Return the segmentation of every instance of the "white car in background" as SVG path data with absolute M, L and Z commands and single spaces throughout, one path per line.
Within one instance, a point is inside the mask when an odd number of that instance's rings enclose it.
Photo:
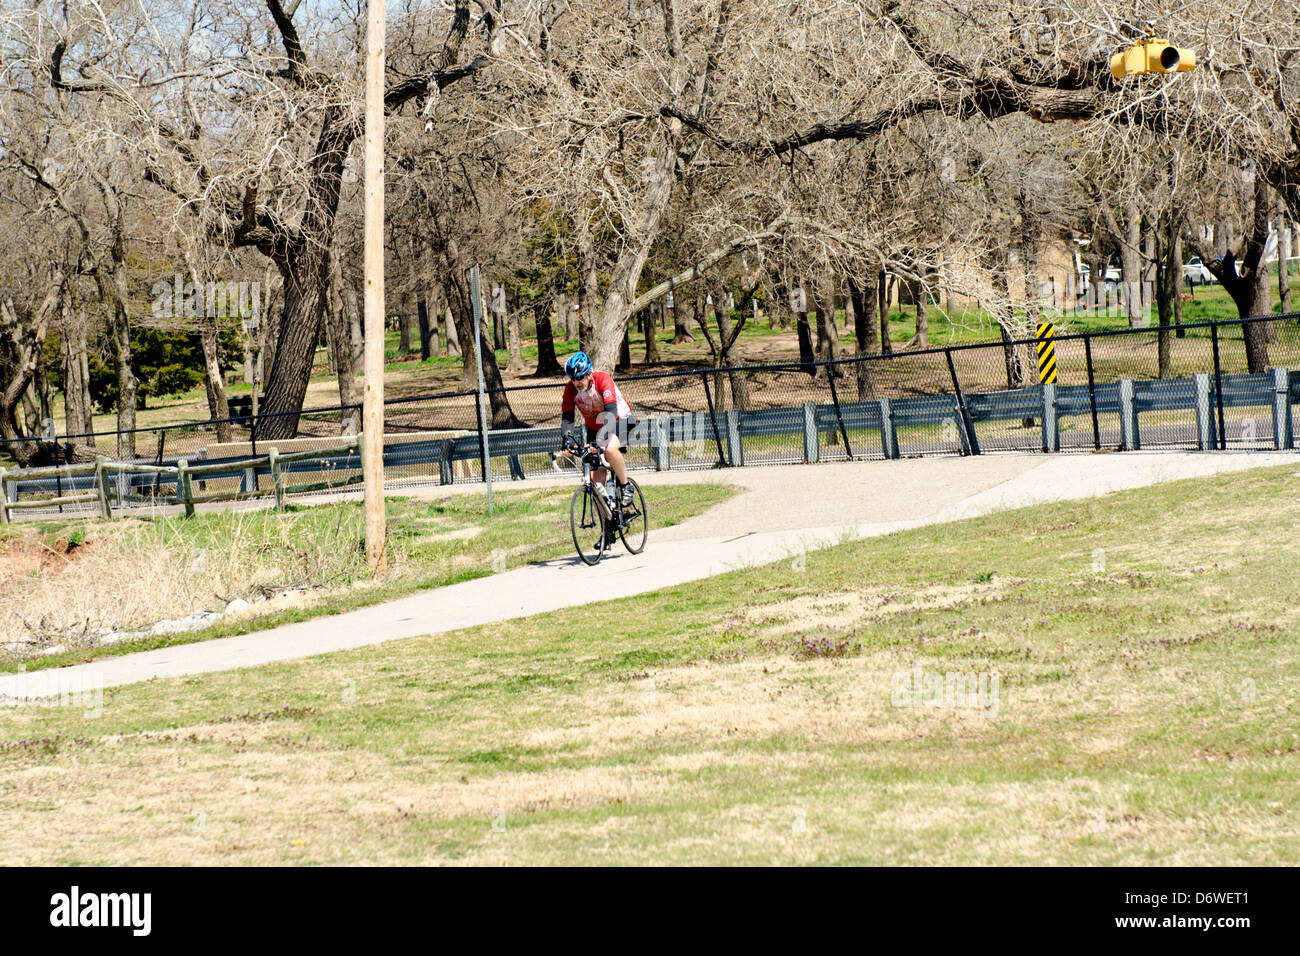
M 1184 266 L 1185 279 L 1193 284 L 1205 284 L 1214 282 L 1215 278 L 1212 272 L 1207 268 L 1199 257 L 1192 257 Z
M 1114 293 L 1122 283 L 1120 270 L 1113 266 L 1104 269 L 1102 288 L 1103 293 Z M 1082 298 L 1087 294 L 1087 290 L 1090 280 L 1090 266 L 1085 263 L 1080 266 L 1080 280 L 1077 295 Z

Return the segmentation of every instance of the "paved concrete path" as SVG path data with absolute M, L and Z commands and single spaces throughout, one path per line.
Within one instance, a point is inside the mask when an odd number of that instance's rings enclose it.
M 606 599 L 636 595 L 842 542 L 849 536 L 865 537 L 1045 502 L 1084 498 L 1165 481 L 1300 461 L 1296 452 L 1239 454 L 1133 453 L 1049 457 L 1012 455 L 739 469 L 735 471 L 644 476 L 644 484 L 669 485 L 705 480 L 736 484 L 742 493 L 708 513 L 652 535 L 644 553 L 630 556 L 620 545 L 596 567 L 586 567 L 574 557 L 536 564 L 341 614 L 239 636 L 102 659 L 66 669 L 61 673 L 85 672 L 87 679 L 102 678 L 105 686 L 248 667 L 494 622 L 587 603 L 595 583 Z

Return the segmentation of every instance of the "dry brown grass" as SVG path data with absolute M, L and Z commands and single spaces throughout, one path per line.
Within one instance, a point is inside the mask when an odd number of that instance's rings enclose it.
M 1300 519 L 1295 476 L 1274 468 L 918 530 L 811 554 L 798 578 L 787 561 L 624 602 L 612 628 L 558 614 L 287 664 L 109 690 L 97 722 L 65 709 L 0 711 L 0 859 L 17 863 L 544 863 L 1211 864 L 1293 864 L 1300 856 L 1295 700 L 1300 699 L 1300 600 L 1294 581 L 1293 522 Z M 997 713 L 965 705 L 917 706 L 892 696 L 896 677 L 920 667 L 929 672 L 1000 672 Z M 830 658 L 800 654 L 806 635 L 833 633 L 854 646 Z M 1106 549 L 1107 570 L 1090 571 L 1094 549 Z M 20 743 L 63 733 L 46 747 Z
M 234 597 L 271 596 L 286 589 L 322 591 L 321 583 L 342 568 L 334 541 L 302 534 L 302 525 L 291 518 L 270 526 L 262 515 L 232 515 L 229 540 L 198 547 L 181 534 L 169 533 L 169 526 L 128 519 L 87 524 L 83 543 L 66 553 L 66 535 L 51 545 L 38 531 L 25 529 L 0 555 L 0 645 L 29 641 L 38 649 L 60 644 L 70 646 L 91 643 L 100 632 L 148 628 L 161 619 L 181 618 L 198 611 L 221 611 Z

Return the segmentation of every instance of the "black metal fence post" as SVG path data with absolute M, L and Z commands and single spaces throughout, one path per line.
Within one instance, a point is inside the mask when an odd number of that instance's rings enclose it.
M 1090 335 L 1085 334 L 1084 339 L 1086 363 L 1087 367 L 1091 416 L 1094 439 L 1094 450 L 1100 450 L 1100 441 L 1098 415 L 1093 361 Z
M 723 449 L 721 438 L 708 380 L 709 372 L 701 372 L 701 377 L 706 397 L 707 404 L 720 462 L 725 465 L 730 466 Z
M 836 368 L 833 364 L 827 364 L 826 368 L 830 390 L 839 429 L 844 445 L 848 460 L 853 461 L 853 455 L 842 415 L 835 382 Z
M 833 370 L 840 368 L 869 369 L 886 374 L 886 380 L 901 387 L 904 394 L 891 409 L 905 423 L 918 413 L 932 421 L 958 417 L 963 454 L 983 453 L 973 418 L 988 422 L 1024 420 L 1026 395 L 1003 394 L 998 358 L 1010 346 L 1017 350 L 1034 343 L 1034 339 L 915 349 L 893 355 L 813 363 L 813 368 L 826 368 L 835 417 L 834 429 L 822 429 L 843 439 L 847 458 L 854 459 L 844 406 Z M 763 365 L 715 368 L 708 365 L 625 377 L 625 382 L 647 390 L 647 404 L 658 412 L 676 411 L 690 414 L 697 424 L 700 411 L 685 382 L 692 373 L 701 376 L 719 466 L 738 467 L 746 461 L 733 441 L 721 436 L 736 421 L 724 407 L 727 391 L 722 374 L 762 375 L 751 411 L 745 413 L 747 431 L 763 438 L 799 435 L 806 427 L 804 409 L 821 398 L 820 385 L 804 380 L 805 363 L 793 360 Z M 1093 340 L 1118 346 L 1152 335 L 1153 329 L 1093 330 L 1067 335 L 1057 341 L 1083 339 L 1094 449 L 1100 450 L 1100 386 L 1113 390 L 1118 380 L 1135 375 L 1140 356 L 1120 349 L 1099 372 L 1093 346 Z M 391 400 L 384 405 L 390 428 L 414 432 L 433 429 L 469 432 L 475 422 L 462 402 L 474 400 L 475 392 L 452 391 Z M 1200 402 L 1219 436 L 1208 447 L 1226 450 L 1226 375 L 1220 339 L 1226 333 L 1231 341 L 1239 341 L 1230 330 L 1247 326 L 1250 320 L 1188 322 L 1184 329 L 1198 334 L 1208 327 L 1213 349 L 1211 370 L 1195 363 L 1192 373 L 1200 373 Z M 133 434 L 143 445 L 152 431 L 157 441 L 155 460 L 164 462 L 168 437 L 176 454 L 188 454 L 197 443 L 198 430 L 212 427 L 213 421 L 198 421 L 104 433 L 97 438 L 102 442 L 113 436 L 123 447 Z M 506 388 L 517 410 L 531 408 L 539 411 L 530 417 L 540 429 L 552 428 L 556 422 L 550 395 L 557 387 L 554 381 Z M 1273 358 L 1278 365 L 1300 369 L 1297 345 L 1300 334 L 1294 324 L 1300 312 L 1281 316 L 1256 317 L 1255 321 L 1275 322 L 1282 339 Z M 307 434 L 326 428 L 325 414 L 349 421 L 356 406 L 300 409 Z M 254 456 L 268 443 L 260 433 L 260 418 L 245 414 L 230 419 L 246 430 Z M 753 464 L 765 459 L 788 460 L 785 437 L 756 444 Z M 1057 386 L 1067 396 L 1061 405 L 1069 416 L 1082 409 L 1083 392 L 1071 391 L 1071 386 Z M 967 396 L 955 369 L 955 356 L 962 352 L 966 379 L 975 392 Z M 126 475 L 119 477 L 119 498 L 135 492 Z M 490 412 L 484 409 L 478 423 L 481 437 L 490 429 Z M 1205 395 L 1208 372 L 1213 372 L 1215 393 L 1209 406 Z M 142 491 L 152 488 L 156 496 L 161 494 L 161 475 L 151 483 L 145 479 Z M 942 367 L 935 364 L 943 353 L 951 382 L 942 382 Z M 1156 444 L 1185 445 L 1184 439 L 1176 437 Z M 1181 388 L 1175 400 L 1190 411 Z M 524 458 L 525 474 L 532 474 L 537 468 Z M 1006 448 L 1007 442 L 985 435 L 995 445 Z M 1012 374 L 1008 374 L 1007 393 L 1013 393 Z M 53 482 L 62 497 L 61 475 Z M 721 385 L 716 401 L 712 393 L 713 384 Z M 71 445 L 61 449 L 61 455 L 71 455 Z M 62 436 L 68 440 L 95 435 L 92 431 L 85 436 Z M 945 385 L 951 385 L 954 392 L 944 395 Z M 670 398 L 660 392 L 681 392 Z M 1011 445 L 1022 447 L 1022 441 L 1012 440 Z M 856 407 L 857 401 L 851 397 L 847 404 Z M 951 396 L 951 412 L 944 411 Z M 251 489 L 258 488 L 255 474 Z M 1270 387 L 1268 401 L 1275 401 Z M 464 443 L 457 448 L 469 453 Z M 1208 425 L 1203 414 L 1199 424 Z M 280 415 L 267 415 L 274 422 Z M 0 450 L 10 444 L 0 441 Z M 1185 386 L 1197 384 L 1189 378 Z
M 1218 446 L 1220 450 L 1226 450 L 1226 440 L 1221 373 L 1220 352 L 1218 329 L 1218 322 L 1211 324 L 1211 335 L 1213 352 L 1218 430 Z
M 162 467 L 166 432 L 165 428 L 159 431 L 157 450 L 155 463 L 157 467 Z M 161 477 L 161 472 L 155 474 L 155 479 L 153 493 L 156 499 L 159 493 Z
M 956 399 L 958 412 L 960 416 L 969 454 L 974 455 L 980 454 L 978 442 L 973 426 L 969 418 L 964 399 L 955 370 L 951 349 L 945 349 L 945 354 L 950 373 Z

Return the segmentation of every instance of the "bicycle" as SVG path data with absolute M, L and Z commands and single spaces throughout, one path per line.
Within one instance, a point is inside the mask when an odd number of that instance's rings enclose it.
M 572 537 L 580 559 L 587 565 L 596 565 L 617 537 L 632 555 L 642 553 L 648 534 L 648 518 L 644 497 L 638 484 L 630 477 L 628 483 L 633 490 L 632 503 L 626 507 L 621 504 L 612 468 L 600 450 L 589 444 L 581 452 L 582 483 L 571 500 L 570 519 Z M 559 471 L 558 459 L 564 457 L 572 460 L 575 456 L 567 452 L 551 453 L 552 466 Z M 592 474 L 596 469 L 605 469 L 608 481 L 603 486 L 594 481 Z

